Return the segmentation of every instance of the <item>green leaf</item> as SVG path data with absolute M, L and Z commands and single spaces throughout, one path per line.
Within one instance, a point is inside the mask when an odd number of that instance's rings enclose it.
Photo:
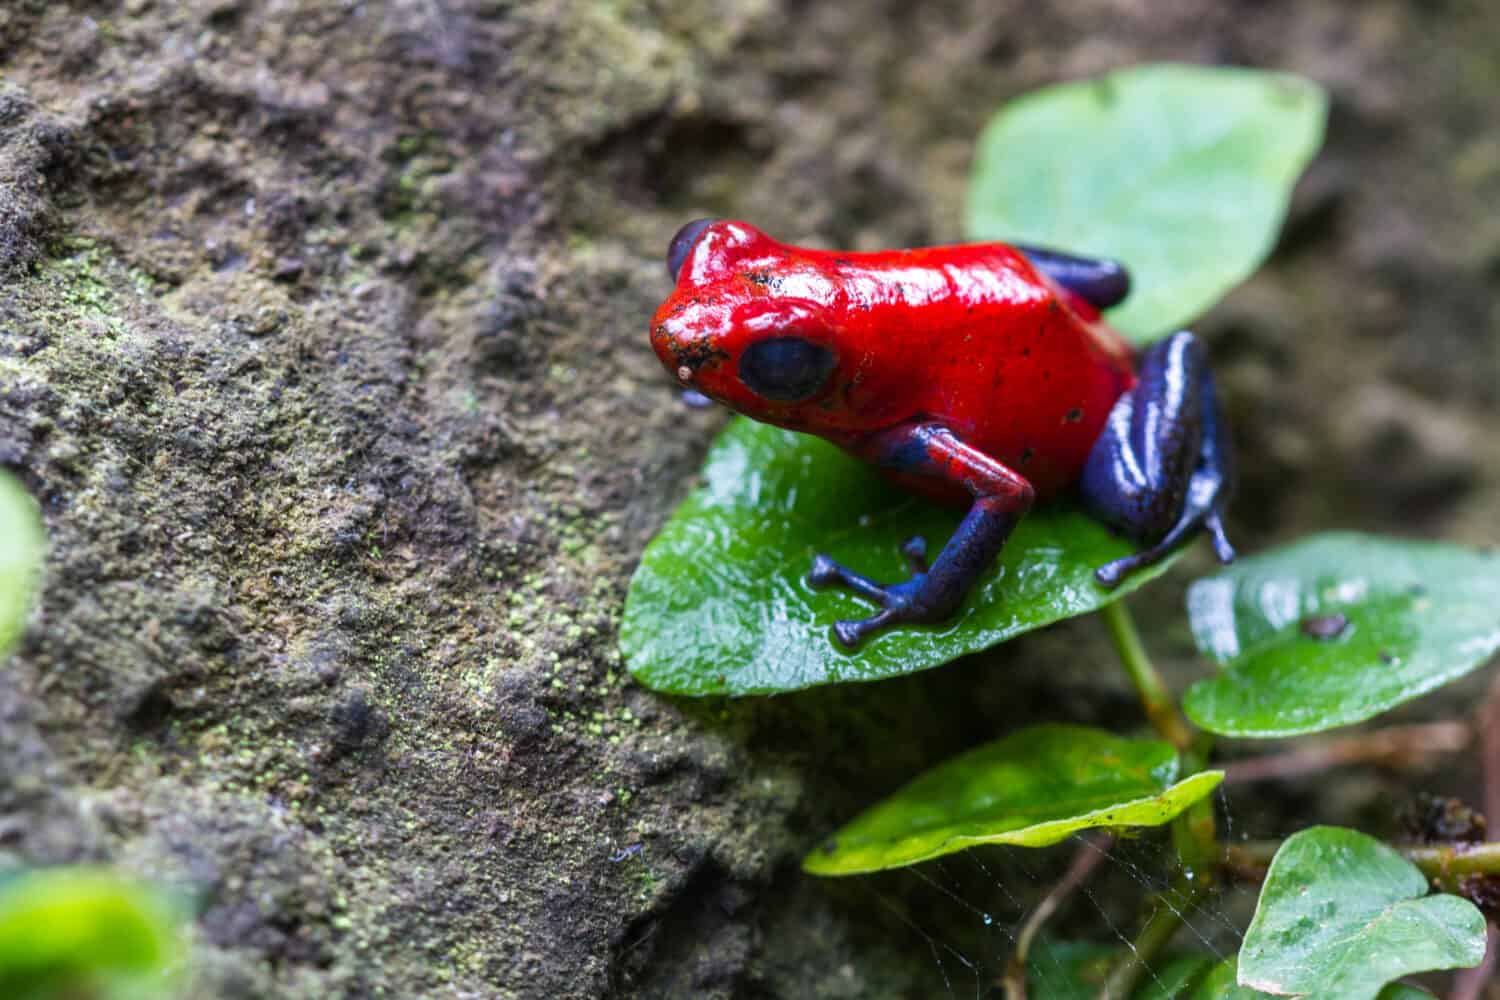
M 1027 962 L 1027 995 L 1045 1000 L 1096 1000 L 1111 969 L 1124 953 L 1122 948 L 1088 942 L 1057 942 L 1042 938 L 1032 949 Z M 1132 995 L 1134 1000 L 1277 1000 L 1273 995 L 1237 985 L 1237 959 L 1231 958 L 1216 964 L 1213 958 L 1202 954 L 1185 954 L 1152 966 L 1150 974 Z M 1433 1000 L 1432 994 L 1416 987 L 1393 983 L 1379 992 L 1378 1000 Z
M 1090 942 L 1059 942 L 1041 938 L 1031 950 L 1027 964 L 1027 995 L 1045 1000 L 1096 1000 L 1113 966 L 1124 954 L 1121 948 Z M 1141 986 L 1132 994 L 1133 1000 L 1278 1000 L 1271 994 L 1237 985 L 1237 961 L 1233 957 L 1216 964 L 1214 959 L 1205 954 L 1185 954 L 1154 964 Z M 1377 1000 L 1433 1000 L 1432 994 L 1413 986 L 1394 983 L 1381 990 Z
M 1215 964 L 1211 956 L 1200 954 L 1189 954 L 1172 958 L 1159 967 L 1153 967 L 1151 974 L 1134 994 L 1135 1000 L 1187 1000 L 1191 990 Z
M 1276 1000 L 1272 995 L 1238 985 L 1237 979 L 1237 960 L 1231 958 L 1214 967 L 1205 978 L 1201 979 L 1191 993 L 1183 995 L 1183 1000 Z M 1392 984 L 1379 991 L 1378 1000 L 1433 1000 L 1432 995 L 1425 990 L 1403 984 Z
M 1239 983 L 1274 994 L 1345 1000 L 1375 998 L 1385 984 L 1412 973 L 1477 965 L 1485 954 L 1486 920 L 1472 903 L 1453 895 L 1428 895 L 1427 877 L 1392 848 L 1362 833 L 1334 827 L 1314 827 L 1287 838 L 1272 860 L 1240 952 Z
M 736 418 L 714 444 L 703 469 L 704 485 L 690 496 L 646 549 L 627 596 L 620 641 L 630 670 L 639 681 L 658 690 L 685 695 L 739 695 L 783 692 L 833 682 L 874 680 L 928 669 L 1064 618 L 1094 611 L 1162 573 L 1171 560 L 1137 573 L 1112 592 L 1099 587 L 1091 576 L 1095 567 L 1134 550 L 1131 544 L 1079 512 L 1061 507 L 1038 509 L 1024 518 L 992 569 L 982 577 L 956 619 L 940 626 L 901 626 L 874 637 L 854 654 L 837 647 L 829 631 L 834 620 L 872 615 L 873 606 L 843 591 L 814 591 L 803 578 L 819 550 L 879 580 L 904 580 L 907 570 L 898 550 L 903 539 L 923 533 L 934 548 L 947 538 L 963 514 L 915 498 L 882 480 L 874 470 L 823 440 Z
M 1027 967 L 1028 996 L 1049 1000 L 1096 1000 L 1111 970 L 1125 952 L 1119 947 L 1087 942 L 1058 942 L 1043 938 L 1037 941 L 1028 956 Z M 1184 954 L 1154 965 L 1142 985 L 1132 994 L 1133 1000 L 1188 1000 L 1190 990 L 1214 964 L 1214 958 L 1200 954 Z
M 1214 967 L 1196 986 L 1185 1000 L 1270 1000 L 1268 995 L 1239 985 L 1237 981 L 1237 960 L 1231 958 Z
M 1219 676 L 1192 685 L 1184 699 L 1185 712 L 1205 730 L 1237 737 L 1278 737 L 1315 732 L 1361 721 L 1426 693 L 1477 668 L 1500 646 L 1500 555 L 1453 546 L 1393 540 L 1358 534 L 1327 534 L 1239 562 L 1189 588 L 1188 609 L 1199 649 L 1227 667 Z
M 1089 942 L 1054 941 L 1044 938 L 1036 941 L 1027 957 L 1027 996 L 1050 1000 L 1095 1000 L 1113 964 L 1118 960 L 1120 948 Z
M 182 948 L 172 912 L 156 894 L 107 871 L 88 867 L 30 871 L 0 885 L 0 997 L 19 998 L 82 996 L 158 998 L 168 995 L 173 969 L 180 961 Z
M 1224 774 L 1210 770 L 1179 780 L 1180 763 L 1173 747 L 1165 742 L 1121 738 L 1101 730 L 1069 725 L 1042 725 L 1022 730 L 943 763 L 857 817 L 804 859 L 803 869 L 817 875 L 848 875 L 910 865 L 984 843 L 1036 847 L 1054 844 L 1081 830 L 1098 827 L 1156 826 L 1165 823 L 1214 789 Z
M 14 478 L 0 470 L 0 657 L 6 653 L 19 635 L 23 626 L 41 564 L 45 541 L 35 502 Z
M 970 238 L 1037 244 L 1071 252 L 1113 257 L 1124 262 L 1132 273 L 1132 292 L 1124 304 L 1110 313 L 1109 322 L 1139 343 L 1184 326 L 1251 274 L 1272 249 L 1293 185 L 1321 142 L 1328 100 L 1318 85 L 1294 75 L 1242 69 L 1167 64 L 1133 67 L 1095 79 L 1062 84 L 1022 96 L 1003 107 L 980 137 L 967 207 L 966 226 Z

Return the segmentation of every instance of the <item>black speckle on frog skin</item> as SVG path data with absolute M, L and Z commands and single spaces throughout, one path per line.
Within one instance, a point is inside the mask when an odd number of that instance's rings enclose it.
M 723 350 L 701 342 L 693 342 L 686 345 L 669 344 L 680 367 L 686 367 L 695 373 L 705 365 L 727 359 L 729 355 Z

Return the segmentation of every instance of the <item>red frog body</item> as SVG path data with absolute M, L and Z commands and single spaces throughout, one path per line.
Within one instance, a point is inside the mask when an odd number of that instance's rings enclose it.
M 884 605 L 871 620 L 838 623 L 835 635 L 850 647 L 891 624 L 949 618 L 1031 503 L 1080 487 L 1087 508 L 1138 539 L 1174 545 L 1201 526 L 1212 532 L 1222 557 L 1233 558 L 1218 516 L 1229 489 L 1227 441 L 1200 346 L 1183 332 L 1138 355 L 1102 320 L 1100 310 L 1125 296 L 1129 276 L 1115 263 L 996 243 L 858 253 L 815 250 L 780 243 L 742 221 L 700 220 L 682 228 L 668 252 L 676 287 L 652 318 L 651 343 L 678 383 L 758 420 L 825 437 L 919 493 L 971 504 L 970 514 L 929 570 L 920 539 L 907 544 L 914 577 L 900 584 L 878 585 L 820 555 L 809 578 L 817 586 L 841 584 Z M 1106 586 L 1168 550 L 1159 546 L 1099 571 Z

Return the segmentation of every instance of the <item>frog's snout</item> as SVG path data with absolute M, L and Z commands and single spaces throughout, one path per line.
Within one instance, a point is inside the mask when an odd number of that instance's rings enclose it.
M 700 218 L 687 223 L 679 229 L 670 242 L 667 254 L 667 267 L 672 280 L 676 281 L 682 266 L 688 254 L 707 228 L 719 220 L 712 218 Z

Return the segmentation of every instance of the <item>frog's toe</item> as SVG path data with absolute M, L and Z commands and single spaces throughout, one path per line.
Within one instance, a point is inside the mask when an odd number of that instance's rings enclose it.
M 806 578 L 808 583 L 815 588 L 824 588 L 834 586 L 842 586 L 881 605 L 888 604 L 887 588 L 866 577 L 847 568 L 825 554 L 817 554 Z
M 914 575 L 926 574 L 929 568 L 926 558 L 927 545 L 924 536 L 912 536 L 902 544 L 901 551 Z
M 814 557 L 812 565 L 806 577 L 808 583 L 815 588 L 825 588 L 842 582 L 844 573 L 848 571 L 826 554 L 819 553 Z
M 1147 564 L 1141 557 L 1142 553 L 1117 559 L 1096 568 L 1094 575 L 1099 584 L 1109 589 L 1116 587 L 1121 581 L 1133 571 Z
M 1213 542 L 1216 554 L 1221 562 L 1228 563 L 1234 559 L 1235 553 L 1224 532 L 1220 516 L 1216 509 L 1205 513 L 1199 511 L 1186 516 L 1164 537 L 1152 545 L 1137 552 L 1102 565 L 1095 570 L 1095 578 L 1103 586 L 1112 590 L 1133 572 L 1162 561 L 1200 529 L 1207 530 Z
M 838 620 L 833 627 L 834 636 L 841 645 L 850 650 L 858 648 L 867 637 L 898 621 L 898 613 L 891 609 L 886 609 L 869 618 L 858 620 Z
M 809 585 L 819 589 L 841 586 L 885 608 L 907 609 L 911 605 L 914 593 L 918 590 L 927 571 L 925 560 L 925 542 L 918 536 L 903 544 L 902 551 L 912 569 L 912 578 L 904 582 L 883 585 L 842 565 L 825 554 L 816 555 L 806 578 Z
M 1218 561 L 1222 564 L 1228 564 L 1234 561 L 1237 554 L 1225 531 L 1220 510 L 1216 509 L 1205 519 L 1205 527 L 1209 534 Z
M 941 617 L 929 603 L 922 600 L 923 587 L 928 574 L 925 539 L 915 536 L 903 543 L 901 550 L 911 568 L 912 577 L 906 581 L 883 585 L 849 569 L 825 554 L 816 555 L 806 578 L 809 584 L 816 588 L 841 586 L 875 603 L 882 609 L 867 619 L 838 621 L 833 628 L 834 636 L 845 648 L 854 649 L 870 636 L 898 623 L 934 621 Z

